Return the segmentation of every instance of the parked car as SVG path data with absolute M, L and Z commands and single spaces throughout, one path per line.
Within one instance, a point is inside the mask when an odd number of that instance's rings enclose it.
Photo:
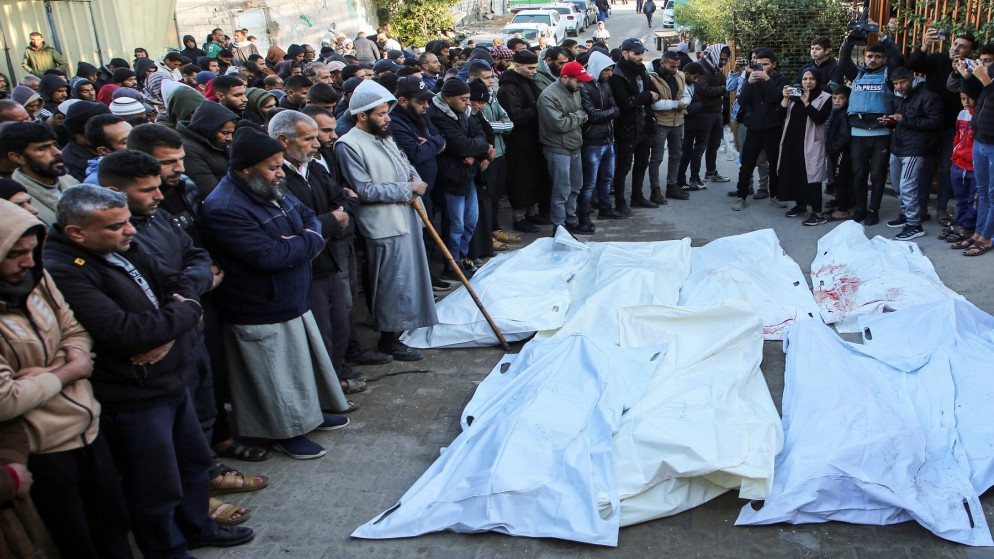
M 569 2 L 549 4 L 543 6 L 542 10 L 554 10 L 560 14 L 566 28 L 566 32 L 578 37 L 580 33 L 586 29 L 586 15 L 579 10 L 576 5 Z
M 475 42 L 476 46 L 488 49 L 489 50 L 494 46 L 493 39 L 501 39 L 506 46 L 506 39 L 504 38 L 504 34 L 480 34 L 466 37 L 460 44 L 460 48 L 466 48 L 471 40 Z
M 570 0 L 577 8 L 581 12 L 586 15 L 585 24 L 587 26 L 595 26 L 598 19 L 598 9 L 592 0 Z
M 508 26 L 520 24 L 545 24 L 551 30 L 557 44 L 566 38 L 566 28 L 565 23 L 559 12 L 555 10 L 550 10 L 542 9 L 540 10 L 521 10 L 515 14 Z
M 674 0 L 667 0 L 664 8 L 662 11 L 662 19 L 663 27 L 671 29 L 675 27 L 674 14 Z
M 517 36 L 527 41 L 531 47 L 539 45 L 539 37 L 542 36 L 546 37 L 548 46 L 557 46 L 559 42 L 547 24 L 509 24 L 505 28 L 501 29 L 500 33 L 505 36 L 505 45 L 510 38 Z

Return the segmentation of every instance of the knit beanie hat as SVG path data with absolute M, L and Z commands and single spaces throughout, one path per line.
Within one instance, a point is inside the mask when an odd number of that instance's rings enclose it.
M 352 95 L 349 105 L 349 112 L 353 115 L 370 110 L 385 103 L 389 104 L 389 108 L 391 111 L 397 102 L 396 98 L 386 89 L 378 83 L 372 80 L 363 80 L 363 82 L 356 87 Z
M 63 123 L 64 127 L 72 134 L 82 133 L 88 120 L 93 117 L 102 114 L 110 114 L 108 106 L 101 103 L 79 100 L 67 109 Z
M 359 85 L 365 81 L 363 78 L 353 77 L 346 80 L 343 84 L 343 90 L 346 94 L 351 95 Z
M 489 89 L 483 81 L 477 79 L 470 82 L 468 86 L 470 95 L 470 101 L 477 101 L 487 103 L 490 101 L 490 93 Z
M 206 84 L 218 76 L 215 73 L 207 71 L 201 71 L 196 74 L 195 79 L 197 84 L 202 85 Z
M 144 115 L 146 111 L 142 103 L 135 99 L 125 96 L 113 100 L 109 108 L 111 113 L 117 116 L 128 117 L 139 115 Z
M 254 127 L 243 127 L 236 130 L 231 146 L 230 152 L 229 167 L 233 170 L 242 170 L 255 165 L 284 150 L 282 144 Z
M 0 178 L 0 199 L 8 200 L 16 194 L 20 192 L 26 192 L 26 188 L 18 182 L 10 179 Z
M 516 64 L 538 64 L 538 58 L 536 54 L 526 49 L 521 49 L 514 53 L 512 57 L 512 61 Z
M 443 97 L 454 97 L 472 93 L 469 85 L 457 78 L 450 78 L 443 83 L 440 92 Z

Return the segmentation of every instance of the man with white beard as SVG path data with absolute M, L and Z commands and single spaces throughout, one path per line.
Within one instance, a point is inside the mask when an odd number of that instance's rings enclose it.
M 246 127 L 236 133 L 232 146 L 229 171 L 204 202 L 202 211 L 205 234 L 213 256 L 227 275 L 218 289 L 217 299 L 223 321 L 229 362 L 231 395 L 238 435 L 275 440 L 274 448 L 296 459 L 321 458 L 326 452 L 323 447 L 303 436 L 314 430 L 335 430 L 348 424 L 347 418 L 323 414 L 322 410 L 345 410 L 349 408 L 308 303 L 312 280 L 311 261 L 323 250 L 325 242 L 317 216 L 284 188 L 284 145 L 255 129 Z

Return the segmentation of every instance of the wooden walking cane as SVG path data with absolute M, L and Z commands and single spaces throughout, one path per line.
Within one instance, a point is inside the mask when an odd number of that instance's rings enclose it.
M 509 346 L 500 330 L 487 311 L 465 276 L 461 268 L 456 262 L 443 241 L 431 223 L 429 218 L 419 199 L 415 198 L 411 203 L 419 215 L 422 221 L 436 243 L 439 247 L 446 258 L 449 264 L 459 277 L 461 282 L 468 292 L 476 305 L 483 315 L 498 339 L 501 347 L 506 351 L 510 350 Z

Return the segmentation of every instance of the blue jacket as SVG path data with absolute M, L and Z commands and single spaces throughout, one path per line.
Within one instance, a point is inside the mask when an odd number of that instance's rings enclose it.
M 420 130 L 404 111 L 399 109 L 392 112 L 389 127 L 398 146 L 405 154 L 418 173 L 422 180 L 428 184 L 430 188 L 434 186 L 437 176 L 437 157 L 445 144 L 445 140 L 430 120 L 425 117 L 424 122 L 427 128 Z M 427 139 L 425 143 L 420 142 L 419 137 Z
M 284 322 L 298 317 L 309 310 L 308 299 L 311 283 L 311 261 L 324 247 L 320 224 L 314 213 L 287 191 L 278 206 L 252 193 L 245 182 L 230 171 L 204 201 L 201 221 L 211 254 L 225 272 L 225 279 L 217 289 L 217 302 L 224 320 L 236 324 L 268 324 Z

